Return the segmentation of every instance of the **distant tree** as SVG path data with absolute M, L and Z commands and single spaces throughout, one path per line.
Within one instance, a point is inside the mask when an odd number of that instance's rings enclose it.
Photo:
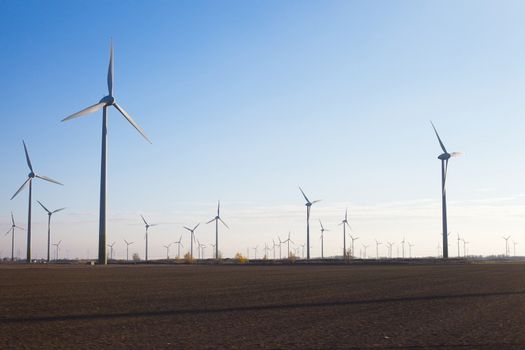
M 184 255 L 184 259 L 185 263 L 190 264 L 194 262 L 194 260 L 190 253 L 189 252 Z
M 132 260 L 135 261 L 139 261 L 141 260 L 139 254 L 135 252 L 135 253 L 132 254 Z
M 244 256 L 240 253 L 239 252 L 235 255 L 234 259 L 237 263 L 244 264 L 248 262 L 248 258 Z

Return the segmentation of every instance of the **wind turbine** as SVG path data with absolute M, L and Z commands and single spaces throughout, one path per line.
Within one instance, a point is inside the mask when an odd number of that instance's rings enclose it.
M 352 258 L 356 257 L 355 256 L 354 248 L 354 244 L 355 240 L 359 239 L 359 237 L 354 238 L 351 234 L 350 237 L 352 241 L 352 247 L 351 245 L 352 251 Z
M 215 252 L 215 256 L 217 260 L 218 258 L 218 222 L 220 221 L 225 227 L 229 229 L 228 225 L 221 219 L 220 214 L 220 201 L 218 201 L 217 212 L 217 214 L 214 218 L 207 222 L 207 224 L 211 223 L 211 222 L 215 221 L 216 231 L 216 235 Z
M 447 223 L 446 190 L 446 179 L 448 167 L 448 162 L 450 158 L 455 157 L 461 156 L 463 154 L 460 152 L 456 152 L 448 153 L 433 123 L 431 122 L 433 128 L 438 139 L 440 146 L 443 151 L 443 153 L 437 157 L 441 160 L 442 186 L 442 205 L 443 245 L 443 258 L 448 258 L 448 232 Z
M 309 223 L 311 206 L 316 203 L 320 201 L 321 200 L 315 200 L 311 202 L 305 194 L 301 187 L 299 187 L 300 190 L 303 196 L 306 201 L 305 205 L 307 209 L 307 243 L 306 241 L 307 249 L 307 260 L 311 259 L 310 258 L 310 248 L 309 229 Z
M 282 243 L 284 243 L 284 241 L 281 241 L 280 237 L 278 235 L 279 245 L 279 257 L 281 261 L 282 257 Z
M 50 244 L 51 246 L 50 239 L 50 226 L 51 218 L 52 214 L 56 213 L 65 209 L 67 208 L 63 208 L 57 209 L 53 211 L 48 210 L 40 201 L 37 201 L 40 205 L 48 214 L 48 235 L 47 254 L 47 262 L 51 261 L 50 260 Z
M 352 230 L 350 225 L 348 222 L 348 211 L 346 208 L 345 212 L 345 216 L 341 223 L 338 225 L 343 225 L 343 259 L 346 259 L 346 226 L 348 226 L 350 230 Z
M 409 246 L 409 258 L 412 258 L 412 247 L 416 245 L 414 244 L 409 243 L 411 242 L 407 242 Z
M 252 248 L 254 251 L 254 260 L 258 259 L 257 258 L 258 244 L 256 247 Z
M 183 235 L 181 235 L 178 241 L 177 241 L 173 243 L 177 244 L 178 247 L 178 251 L 177 258 L 180 258 L 180 247 L 183 246 L 181 242 L 182 236 Z
M 16 228 L 20 229 L 24 231 L 24 229 L 23 228 L 16 225 L 15 222 L 14 217 L 12 211 L 11 213 L 12 225 L 10 229 L 7 231 L 6 236 L 11 232 L 12 237 L 11 238 L 11 261 L 14 261 L 14 252 L 15 228 Z
M 106 245 L 110 248 L 110 260 L 113 260 L 113 247 L 115 243 L 114 241 L 112 244 L 110 244 Z
M 141 217 L 145 225 L 145 239 L 146 243 L 145 248 L 145 260 L 148 261 L 148 231 L 150 227 L 153 227 L 159 225 L 157 224 L 148 224 L 148 223 L 142 215 L 141 216 Z
M 169 248 L 171 247 L 172 243 L 171 243 L 167 245 L 164 245 L 165 249 L 166 247 L 167 253 L 167 258 L 165 259 L 169 260 Z
M 273 260 L 277 259 L 276 258 L 276 254 L 275 249 L 278 245 L 280 249 L 280 244 L 276 244 L 274 239 L 273 241 L 272 239 L 273 245 Z
M 128 242 L 128 241 L 124 239 L 124 241 L 126 245 L 126 260 L 129 261 L 129 245 L 133 244 L 135 242 Z
M 376 240 L 375 239 L 376 245 L 376 258 L 379 259 L 379 245 L 383 244 L 381 243 L 383 242 L 380 242 Z
M 401 240 L 402 246 L 402 257 L 404 260 L 405 256 L 405 238 L 404 236 L 402 242 Z
M 99 229 L 99 239 L 98 260 L 99 264 L 106 264 L 106 201 L 107 185 L 106 180 L 107 172 L 106 168 L 107 162 L 107 115 L 107 111 L 110 106 L 114 106 L 131 125 L 150 143 L 150 141 L 142 129 L 132 118 L 115 100 L 113 93 L 113 80 L 114 76 L 113 61 L 113 46 L 111 42 L 110 47 L 110 58 L 107 77 L 108 95 L 104 97 L 97 103 L 63 119 L 62 122 L 71 120 L 103 109 L 102 122 L 102 134 L 101 157 L 101 171 L 100 194 Z
M 29 186 L 28 223 L 27 236 L 27 262 L 30 263 L 31 261 L 31 220 L 32 198 L 32 182 L 34 178 L 38 178 L 43 180 L 57 184 L 62 185 L 61 183 L 55 180 L 45 176 L 35 174 L 30 160 L 25 142 L 23 141 L 24 150 L 27 164 L 31 172 L 28 174 L 28 178 L 21 186 L 11 198 L 11 200 L 17 196 L 28 184 Z
M 192 260 L 193 258 L 193 243 L 195 239 L 194 234 L 194 232 L 200 224 L 199 222 L 193 229 L 189 228 L 185 226 L 183 227 L 191 233 L 190 240 L 190 253 Z
M 330 231 L 327 229 L 325 229 L 320 219 L 319 221 L 321 228 L 321 258 L 324 259 L 324 232 L 326 231 Z
M 269 248 L 267 243 L 265 243 L 264 250 L 265 254 L 264 259 L 267 260 L 268 260 L 268 251 L 271 249 Z
M 53 244 L 56 248 L 56 259 L 54 260 L 58 261 L 59 253 L 59 247 L 62 241 L 61 240 L 57 243 Z
M 364 251 L 364 258 L 367 258 L 367 249 L 369 246 L 370 245 L 366 245 L 362 244 Z
M 457 233 L 457 246 L 458 254 L 458 258 L 460 258 L 460 241 L 461 239 L 459 233 Z
M 515 258 L 516 255 L 516 245 L 518 245 L 518 242 L 513 241 L 513 254 Z
M 392 258 L 392 248 L 394 243 L 392 242 L 387 242 L 389 255 L 389 258 Z
M 505 240 L 506 244 L 505 255 L 508 256 L 509 254 L 508 240 L 512 237 L 510 236 L 506 236 L 508 237 L 501 237 Z
M 281 243 L 287 243 L 288 257 L 289 259 L 290 257 L 290 243 L 291 241 L 294 245 L 295 243 L 291 240 L 290 236 L 290 232 L 289 231 L 288 238 L 284 241 Z

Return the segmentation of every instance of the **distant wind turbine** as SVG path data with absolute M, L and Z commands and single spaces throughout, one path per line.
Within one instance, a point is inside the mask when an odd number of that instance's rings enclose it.
M 126 245 L 126 260 L 129 261 L 129 245 L 133 244 L 135 242 L 128 242 L 128 241 L 124 239 L 124 241 Z
M 402 257 L 404 260 L 405 256 L 405 238 L 404 236 L 402 242 L 401 240 L 402 246 Z
M 148 261 L 148 231 L 150 227 L 153 227 L 159 225 L 157 224 L 148 224 L 148 223 L 142 215 L 141 216 L 141 217 L 145 225 L 145 260 Z
M 350 243 L 352 244 L 351 247 L 352 251 L 351 249 L 352 258 L 356 257 L 355 256 L 354 245 L 355 240 L 359 239 L 359 237 L 355 237 L 355 239 L 351 234 L 350 237 L 352 242 Z
M 107 186 L 106 179 L 107 173 L 106 169 L 107 161 L 107 108 L 113 105 L 131 125 L 149 142 L 151 142 L 142 129 L 132 118 L 115 100 L 113 93 L 113 80 L 114 76 L 113 59 L 113 46 L 111 42 L 110 47 L 110 58 L 107 77 L 108 95 L 104 97 L 97 103 L 63 119 L 62 122 L 71 120 L 103 109 L 102 128 L 101 165 L 100 200 L 99 227 L 99 235 L 98 264 L 107 264 L 106 249 L 106 200 Z
M 113 247 L 115 244 L 115 242 L 114 242 L 111 244 L 106 245 L 110 248 L 110 260 L 113 260 Z
M 53 214 L 63 210 L 67 208 L 63 208 L 57 209 L 53 211 L 48 210 L 40 201 L 37 201 L 40 205 L 48 214 L 48 238 L 47 243 L 48 241 L 47 248 L 47 262 L 51 261 L 50 260 L 50 248 L 51 242 L 50 238 L 51 234 L 50 235 L 51 218 Z
M 508 256 L 509 254 L 509 248 L 508 241 L 511 237 L 512 236 L 508 236 L 506 237 L 502 237 L 505 241 L 505 255 Z
M 181 241 L 182 239 L 182 235 L 181 235 L 178 241 L 174 242 L 174 244 L 177 244 L 178 249 L 177 258 L 180 258 L 180 247 L 183 246 Z
M 211 223 L 211 222 L 215 221 L 216 234 L 215 253 L 215 258 L 218 259 L 218 234 L 218 226 L 219 228 L 218 222 L 220 221 L 225 227 L 229 229 L 228 225 L 224 222 L 220 216 L 220 201 L 218 201 L 217 211 L 217 215 L 214 218 L 207 222 L 207 224 Z
M 28 223 L 27 226 L 27 262 L 30 263 L 31 261 L 31 221 L 32 199 L 32 182 L 34 178 L 37 178 L 60 185 L 62 185 L 61 183 L 55 180 L 45 176 L 35 174 L 30 159 L 25 142 L 23 141 L 24 150 L 27 164 L 31 172 L 28 174 L 28 178 L 21 186 L 11 198 L 11 200 L 17 196 L 28 184 L 29 186 Z
M 518 245 L 518 242 L 514 241 L 513 242 L 513 256 L 516 256 L 516 245 Z
M 57 243 L 53 244 L 56 248 L 56 252 L 55 261 L 58 261 L 59 257 L 59 249 L 61 248 L 59 248 L 62 241 L 61 240 Z
M 369 246 L 370 245 L 366 245 L 362 244 L 364 251 L 364 256 L 362 257 L 367 258 L 367 249 Z
M 291 243 L 296 244 L 292 241 L 294 240 L 291 240 L 290 236 L 290 232 L 289 231 L 288 238 L 286 240 L 281 243 L 287 243 L 288 254 L 288 258 L 290 258 L 290 242 L 293 242 Z
M 325 229 L 320 219 L 319 221 L 321 228 L 321 258 L 324 259 L 324 232 L 326 231 L 330 231 L 327 229 Z
M 167 252 L 166 259 L 169 260 L 169 250 L 172 244 L 171 242 L 170 244 L 166 245 L 163 246 L 165 247 Z
M 376 245 L 376 258 L 379 259 L 379 245 L 383 244 L 381 243 L 383 242 L 380 242 L 376 240 L 375 239 Z
M 306 241 L 307 249 L 307 260 L 310 260 L 310 246 L 309 227 L 309 223 L 311 207 L 314 204 L 320 201 L 321 200 L 315 200 L 311 202 L 305 194 L 301 187 L 299 187 L 300 190 L 303 196 L 306 201 L 305 205 L 307 209 L 307 243 Z
M 190 255 L 192 259 L 193 257 L 193 243 L 195 239 L 194 232 L 200 224 L 199 222 L 193 229 L 189 228 L 185 226 L 183 227 L 191 233 L 190 240 Z
M 409 258 L 412 258 L 412 247 L 416 245 L 414 244 L 409 243 L 411 242 L 407 242 L 409 246 Z
M 346 226 L 348 226 L 350 230 L 352 230 L 350 225 L 348 222 L 348 209 L 346 209 L 345 212 L 345 216 L 341 223 L 338 225 L 342 225 L 343 227 L 343 259 L 346 259 Z
M 11 211 L 11 215 L 12 223 L 11 228 L 7 231 L 6 236 L 10 233 L 11 233 L 11 261 L 14 261 L 14 251 L 15 233 L 15 228 L 21 229 L 22 231 L 26 231 L 21 227 L 17 226 L 14 219 L 13 213 Z
M 448 258 L 448 238 L 447 215 L 446 190 L 446 181 L 448 166 L 448 162 L 450 158 L 455 157 L 461 156 L 463 154 L 460 152 L 456 152 L 448 153 L 433 123 L 431 122 L 432 126 L 434 130 L 441 148 L 443 150 L 443 154 L 439 155 L 438 157 L 441 161 L 442 171 L 441 169 L 442 177 L 442 184 L 441 188 L 442 192 L 442 208 L 443 242 L 443 258 Z

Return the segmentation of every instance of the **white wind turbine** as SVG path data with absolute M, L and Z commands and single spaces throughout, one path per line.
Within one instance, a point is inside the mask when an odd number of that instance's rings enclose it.
M 343 225 L 343 259 L 347 258 L 346 257 L 346 226 L 348 226 L 350 230 L 352 230 L 350 225 L 348 222 L 348 211 L 346 208 L 345 212 L 345 216 L 341 223 L 338 225 Z
M 113 260 L 113 247 L 115 243 L 114 241 L 112 244 L 110 244 L 106 245 L 110 248 L 110 260 Z
M 47 248 L 47 262 L 51 261 L 50 260 L 50 244 L 51 246 L 50 239 L 51 238 L 50 236 L 51 218 L 53 214 L 63 210 L 67 208 L 63 208 L 57 209 L 53 211 L 48 210 L 40 201 L 37 201 L 43 209 L 47 212 L 48 216 L 48 238 L 47 243 L 48 241 Z
M 181 241 L 182 239 L 182 235 L 181 235 L 178 241 L 174 242 L 174 244 L 177 244 L 178 249 L 177 258 L 180 258 L 180 247 L 183 246 Z
M 195 239 L 194 232 L 198 227 L 201 224 L 199 223 L 192 229 L 190 228 L 185 226 L 183 227 L 191 233 L 190 238 L 190 256 L 192 260 L 193 258 L 193 243 Z
M 28 174 L 28 178 L 16 192 L 11 198 L 11 200 L 17 196 L 28 184 L 29 186 L 29 195 L 28 214 L 27 237 L 27 262 L 30 263 L 31 261 L 31 222 L 32 200 L 32 182 L 34 178 L 37 178 L 60 185 L 62 185 L 61 183 L 55 180 L 45 176 L 35 174 L 30 160 L 25 142 L 23 141 L 24 150 L 27 164 L 31 172 Z
M 97 103 L 63 119 L 62 122 L 71 120 L 103 109 L 102 128 L 101 165 L 100 200 L 99 225 L 98 264 L 106 264 L 106 202 L 107 185 L 106 180 L 107 172 L 106 168 L 107 162 L 107 113 L 108 107 L 112 106 L 116 108 L 129 123 L 149 142 L 151 142 L 142 129 L 132 118 L 115 100 L 113 93 L 113 80 L 114 76 L 113 59 L 113 46 L 111 42 L 110 49 L 110 59 L 107 78 L 108 91 L 108 95 L 104 97 Z
M 5 235 L 7 236 L 10 232 L 11 234 L 11 261 L 14 261 L 14 251 L 15 233 L 15 228 L 21 229 L 23 232 L 24 230 L 23 228 L 16 225 L 12 211 L 11 213 L 12 225 Z
M 321 228 L 321 259 L 324 259 L 324 232 L 326 231 L 330 231 L 327 229 L 325 229 L 320 219 L 319 221 Z
M 145 260 L 148 261 L 148 231 L 150 227 L 153 227 L 159 225 L 157 224 L 148 224 L 148 223 L 142 215 L 141 214 L 141 218 L 142 218 L 145 225 L 145 239 L 146 243 L 145 248 Z
M 56 255 L 55 260 L 58 261 L 59 255 L 59 253 L 60 245 L 62 241 L 61 240 L 57 243 L 53 244 L 56 248 Z
M 124 239 L 124 241 L 126 245 L 126 260 L 129 261 L 129 246 L 135 242 L 128 242 L 128 241 Z
M 321 201 L 319 200 L 310 201 L 308 198 L 305 194 L 301 187 L 299 187 L 300 190 L 303 196 L 306 201 L 305 205 L 307 209 L 307 240 L 306 244 L 307 246 L 307 260 L 311 259 L 310 258 L 310 246 L 309 227 L 309 223 L 311 207 L 311 206 L 316 203 Z
M 217 215 L 214 218 L 207 222 L 207 224 L 211 223 L 211 222 L 215 221 L 216 236 L 215 251 L 215 259 L 218 259 L 218 252 L 219 248 L 218 241 L 218 222 L 220 221 L 225 227 L 229 229 L 228 225 L 224 222 L 220 216 L 220 201 L 218 201 L 217 211 Z

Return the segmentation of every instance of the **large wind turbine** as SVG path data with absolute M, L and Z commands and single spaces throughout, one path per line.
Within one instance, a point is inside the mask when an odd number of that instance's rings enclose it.
M 180 249 L 181 245 L 183 246 L 181 242 L 182 238 L 182 235 L 181 235 L 178 241 L 172 243 L 177 244 L 178 248 L 177 259 L 181 258 L 180 257 Z
M 446 179 L 448 167 L 448 162 L 450 158 L 455 157 L 462 155 L 462 152 L 456 152 L 448 153 L 433 123 L 431 122 L 433 128 L 438 139 L 438 141 L 443 152 L 442 154 L 437 157 L 441 160 L 442 186 L 442 214 L 443 236 L 443 258 L 448 258 L 448 237 L 447 218 L 446 195 Z
M 141 218 L 142 218 L 145 225 L 145 239 L 146 243 L 145 248 L 145 260 L 148 261 L 148 231 L 150 227 L 157 226 L 157 224 L 148 224 L 148 223 L 142 215 L 141 214 Z
M 17 196 L 28 184 L 29 186 L 29 195 L 28 214 L 27 237 L 27 262 L 30 263 L 31 261 L 31 220 L 32 198 L 32 182 L 35 177 L 43 180 L 57 184 L 62 185 L 61 183 L 55 180 L 45 176 L 35 174 L 30 160 L 25 142 L 23 140 L 23 143 L 26 159 L 27 164 L 31 172 L 28 174 L 28 178 L 16 192 L 11 198 L 11 200 Z
M 128 241 L 124 239 L 124 241 L 126 245 L 126 260 L 129 261 L 129 246 L 135 242 L 128 242 Z
M 47 254 L 47 262 L 51 261 L 50 260 L 50 244 L 51 246 L 50 239 L 50 227 L 51 217 L 53 214 L 63 210 L 67 208 L 63 208 L 57 209 L 53 211 L 48 210 L 40 201 L 37 201 L 43 209 L 47 212 L 48 216 L 48 235 Z
M 309 229 L 309 223 L 311 206 L 316 203 L 320 201 L 321 200 L 315 200 L 311 202 L 307 197 L 301 187 L 299 187 L 300 190 L 302 194 L 306 201 L 305 205 L 307 209 L 307 243 L 306 241 L 307 249 L 307 260 L 311 259 L 310 258 L 310 248 Z
M 228 225 L 221 219 L 220 214 L 220 201 L 218 201 L 217 214 L 214 218 L 207 222 L 207 224 L 211 223 L 211 222 L 215 221 L 216 230 L 216 234 L 215 253 L 215 259 L 217 259 L 217 261 L 219 256 L 218 253 L 218 222 L 220 221 L 225 227 L 229 229 Z
M 190 258 L 193 259 L 193 243 L 195 239 L 194 234 L 194 232 L 200 224 L 199 222 L 193 229 L 189 228 L 185 226 L 183 227 L 191 233 L 190 242 Z
M 113 105 L 131 125 L 149 142 L 151 142 L 142 129 L 120 105 L 116 103 L 113 93 L 113 78 L 114 74 L 113 63 L 113 46 L 111 42 L 110 49 L 110 58 L 107 77 L 108 95 L 104 97 L 97 103 L 63 119 L 62 121 L 68 121 L 103 109 L 102 128 L 101 165 L 100 199 L 99 222 L 99 235 L 98 258 L 98 264 L 107 264 L 106 249 L 106 200 L 107 186 L 106 179 L 107 173 L 106 169 L 107 161 L 107 149 L 106 145 L 107 135 L 107 108 Z
M 341 223 L 338 225 L 343 225 L 343 248 L 344 250 L 343 255 L 343 259 L 347 258 L 346 257 L 346 226 L 348 226 L 351 231 L 351 227 L 349 223 L 348 222 L 348 211 L 346 208 L 345 215 L 345 216 Z
M 7 236 L 10 232 L 12 236 L 11 239 L 11 261 L 14 261 L 14 247 L 15 227 L 24 231 L 24 229 L 23 228 L 16 225 L 12 211 L 11 213 L 12 225 L 5 235 Z

